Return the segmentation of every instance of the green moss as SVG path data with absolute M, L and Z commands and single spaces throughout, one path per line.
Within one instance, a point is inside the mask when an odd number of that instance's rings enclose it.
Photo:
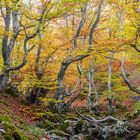
M 14 128 L 11 126 L 13 125 L 8 122 L 4 122 L 3 125 L 6 131 L 8 130 L 9 132 L 9 128 L 10 129 Z
M 12 130 L 9 128 L 7 128 L 6 131 L 6 135 L 11 135 L 12 134 Z
M 129 113 L 131 112 L 126 112 L 125 115 L 125 117 L 129 119 L 133 118 L 133 114 Z
M 33 140 L 38 140 L 38 138 L 43 136 L 45 132 L 46 131 L 35 126 L 29 125 L 25 124 L 27 123 L 21 123 L 20 126 L 21 130 L 22 128 L 22 133 L 23 133 L 22 135 L 20 129 L 13 124 L 10 118 L 10 117 L 4 115 L 0 113 L 0 117 L 1 123 L 4 127 L 6 132 L 5 136 L 2 135 L 2 139 L 0 135 L 0 140 L 2 140 L 4 136 L 5 140 L 31 140 L 30 136 L 31 136 L 35 139 Z
M 18 97 L 18 92 L 16 88 L 11 86 L 12 85 L 8 85 L 7 89 L 5 89 L 5 92 L 10 95 L 14 97 Z
M 14 131 L 13 134 L 14 139 L 17 140 L 21 140 L 21 136 L 20 132 L 16 131 Z
M 45 130 L 40 128 L 36 126 L 26 124 L 22 124 L 21 126 L 25 133 L 27 134 L 31 134 L 37 138 L 41 137 L 44 135 L 45 131 Z M 26 139 L 25 140 L 28 138 L 26 136 Z M 22 139 L 24 140 L 23 137 Z M 30 139 L 29 138 L 29 140 L 30 140 Z M 35 138 L 35 140 L 36 140 L 36 139 Z M 37 140 L 38 140 L 39 139 L 37 139 Z
M 140 140 L 140 132 L 137 137 L 138 139 L 139 140 Z
M 62 130 L 60 131 L 65 131 L 69 126 L 69 122 L 63 122 L 60 126 L 59 125 L 57 129 Z
M 37 118 L 44 118 L 44 117 L 46 114 L 42 112 L 43 113 L 36 113 Z
M 25 136 L 20 139 L 22 140 L 31 140 L 29 137 Z
M 0 132 L 0 140 L 2 140 L 3 136 L 2 132 Z
M 60 130 L 57 130 L 56 128 L 55 133 L 56 135 L 60 136 L 64 136 L 64 132 Z
M 82 120 L 80 121 L 76 124 L 76 130 L 79 132 L 83 131 L 82 130 L 83 125 L 83 121 Z
M 46 119 L 53 122 L 61 122 L 62 121 L 62 117 L 59 115 L 51 112 L 47 112 L 45 116 L 45 120 Z
M 122 140 L 122 138 L 115 137 L 112 137 L 108 138 L 108 140 Z
M 134 114 L 136 115 L 140 115 L 140 102 L 136 102 L 133 106 Z
M 38 127 L 48 129 L 46 130 L 51 130 L 57 127 L 56 124 L 48 120 L 44 120 L 46 121 L 43 121 L 37 124 Z
M 12 136 L 9 135 L 5 135 L 5 140 L 12 140 Z
M 11 120 L 8 116 L 2 115 L 0 113 L 0 122 L 4 122 L 2 121 L 7 122 L 11 122 Z

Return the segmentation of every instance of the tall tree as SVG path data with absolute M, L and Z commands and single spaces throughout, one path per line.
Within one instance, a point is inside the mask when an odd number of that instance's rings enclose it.
M 4 31 L 2 39 L 2 49 L 3 67 L 3 72 L 0 76 L 0 90 L 1 90 L 5 89 L 8 83 L 9 75 L 10 71 L 18 70 L 22 68 L 27 62 L 27 56 L 31 50 L 35 47 L 35 44 L 33 45 L 28 49 L 27 50 L 27 45 L 29 42 L 31 40 L 37 36 L 41 29 L 41 25 L 44 19 L 43 18 L 46 8 L 46 6 L 43 7 L 43 11 L 40 16 L 37 22 L 36 29 L 31 32 L 33 32 L 32 34 L 28 34 L 27 32 L 27 28 L 23 25 L 22 24 L 23 13 L 22 12 L 23 5 L 20 6 L 20 4 L 23 4 L 19 1 L 7 1 L 9 0 L 3 1 L 2 0 L 0 1 L 1 9 L 1 14 L 4 21 Z M 11 58 L 11 54 L 14 48 L 18 37 L 23 30 L 24 32 L 24 36 L 23 47 L 24 53 L 23 60 L 20 64 L 16 66 L 12 66 Z M 12 25 L 12 29 L 11 27 Z M 11 34 L 13 35 L 10 35 Z
M 94 23 L 92 25 L 90 30 L 89 41 L 89 47 L 88 51 L 87 51 L 82 54 L 76 56 L 72 56 L 67 58 L 62 62 L 60 70 L 58 74 L 58 88 L 55 94 L 55 99 L 59 101 L 58 102 L 56 106 L 58 111 L 59 111 L 59 113 L 63 112 L 65 108 L 64 105 L 65 105 L 64 100 L 67 95 L 69 95 L 69 93 L 66 93 L 66 91 L 63 85 L 63 81 L 65 73 L 69 65 L 75 62 L 82 60 L 87 57 L 90 56 L 92 50 L 93 38 L 93 34 L 97 25 L 99 22 L 103 0 L 100 0 L 99 5 L 97 9 L 97 16 Z M 75 36 L 74 43 L 74 47 L 77 47 L 77 39 L 83 26 L 83 23 L 85 20 L 85 16 L 87 15 L 85 15 L 87 3 L 86 2 L 84 10 L 82 11 L 82 15 L 84 15 L 81 20 L 82 22 L 80 22 Z

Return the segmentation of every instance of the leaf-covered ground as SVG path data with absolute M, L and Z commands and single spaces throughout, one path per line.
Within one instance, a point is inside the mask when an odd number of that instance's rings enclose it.
M 0 125 L 0 129 L 6 131 L 3 135 L 2 131 L 0 131 L 1 136 L 0 139 L 5 140 L 12 140 L 10 139 L 6 139 L 7 135 L 13 137 L 15 129 L 16 130 L 20 133 L 21 136 L 21 140 L 38 140 L 39 138 L 43 137 L 44 133 L 44 130 L 39 128 L 35 126 L 35 119 L 37 119 L 35 112 L 36 108 L 32 106 L 28 106 L 23 104 L 22 101 L 23 100 L 19 97 L 15 97 L 5 94 L 4 95 L 0 95 L 0 120 L 1 124 Z M 5 122 L 8 126 L 8 128 L 5 128 Z M 9 133 L 8 129 L 11 129 Z M 20 140 L 20 139 L 18 139 L 16 140 Z
M 38 127 L 35 125 L 39 123 L 37 122 L 43 120 L 47 113 L 48 116 L 52 116 L 50 120 L 50 118 L 47 119 L 50 121 L 45 121 L 47 124 L 47 127 L 50 129 L 50 127 L 52 127 L 51 129 L 55 129 L 51 126 L 53 124 L 55 125 L 53 119 L 55 119 L 55 117 L 59 119 L 61 116 L 58 117 L 57 115 L 50 112 L 44 110 L 39 107 L 34 106 L 30 105 L 26 105 L 23 103 L 23 99 L 20 97 L 14 97 L 10 95 L 5 94 L 1 95 L 0 96 L 0 116 L 1 122 L 6 123 L 8 123 L 8 126 L 10 126 L 10 133 L 6 131 L 6 132 L 3 136 L 3 133 L 1 139 L 5 140 L 5 136 L 9 135 L 13 137 L 15 130 L 18 131 L 21 136 L 22 139 L 20 140 L 37 140 L 41 138 L 42 137 L 46 137 L 45 134 L 45 130 Z M 135 112 L 131 110 L 134 110 L 134 108 L 139 108 L 139 105 L 134 105 L 135 97 L 133 97 L 130 99 L 125 100 L 123 105 L 119 104 L 118 103 L 117 112 L 118 112 L 116 117 L 118 118 L 124 116 L 128 118 L 133 124 L 137 126 L 137 128 L 140 127 L 140 116 L 135 116 Z M 73 112 L 69 112 L 67 115 L 66 113 L 64 118 L 61 119 L 67 118 L 66 119 L 77 117 L 75 116 L 77 115 Z M 106 108 L 103 106 L 106 106 L 105 102 L 102 101 L 101 105 L 102 107 L 102 112 L 106 111 Z M 82 106 L 81 104 L 77 104 L 81 101 L 78 101 L 74 104 Z M 1 123 L 0 127 L 2 128 L 3 125 Z M 54 123 L 51 124 L 51 120 Z M 42 125 L 41 123 L 39 126 Z M 46 125 L 46 124 L 42 124 L 45 125 Z M 11 126 L 12 124 L 12 128 Z

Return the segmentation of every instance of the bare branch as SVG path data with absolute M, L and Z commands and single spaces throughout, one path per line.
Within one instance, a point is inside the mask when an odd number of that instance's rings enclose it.
M 130 90 L 134 91 L 135 93 L 140 94 L 140 90 L 135 87 L 132 86 L 129 80 L 126 75 L 125 68 L 125 52 L 123 52 L 123 54 L 121 66 L 122 77 L 123 77 L 125 83 L 126 83 Z
M 86 18 L 86 17 L 87 3 L 86 1 L 84 9 L 82 9 L 82 16 L 81 20 L 79 24 L 79 26 L 76 33 L 74 37 L 74 48 L 77 48 L 77 38 L 78 38 L 82 28 L 85 22 Z
M 138 39 L 140 32 L 140 28 L 138 28 L 136 32 L 136 35 L 134 44 L 133 45 L 130 41 L 130 44 L 136 51 L 140 53 L 140 48 L 138 48 Z
M 64 97 L 70 96 L 74 95 L 73 94 L 77 89 L 81 81 L 80 78 L 79 78 L 77 82 L 71 91 L 70 93 L 68 90 L 68 88 L 66 94 L 65 93 Z
M 83 119 L 94 124 L 104 123 L 112 121 L 116 122 L 120 121 L 119 120 L 111 116 L 109 116 L 103 119 L 98 120 L 90 116 L 87 116 L 87 117 L 79 113 L 78 108 L 79 107 L 75 107 L 74 109 L 76 113 L 77 114 Z
M 1 14 L 4 20 L 5 20 L 6 16 L 3 10 L 2 3 L 2 1 L 0 0 L 0 8 Z
M 35 43 L 34 45 L 31 46 L 33 47 L 29 47 L 31 48 L 27 50 L 26 46 L 27 44 L 26 39 L 24 42 L 24 54 L 22 63 L 17 66 L 13 67 L 11 67 L 5 70 L 6 71 L 10 72 L 8 71 L 18 70 L 22 68 L 24 65 L 25 67 L 26 62 L 27 64 L 27 59 L 28 53 L 35 47 Z
M 91 31 L 90 29 L 89 42 L 89 48 L 91 49 L 92 48 L 93 40 L 93 35 L 96 27 L 99 22 L 100 18 L 101 12 L 103 1 L 104 0 L 100 0 L 100 1 L 99 5 L 96 19 L 93 25 L 92 26 Z

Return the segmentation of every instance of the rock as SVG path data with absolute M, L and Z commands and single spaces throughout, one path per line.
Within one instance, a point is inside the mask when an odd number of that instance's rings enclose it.
M 88 129 L 90 126 L 88 123 L 82 120 L 80 120 L 80 122 L 79 120 L 75 126 L 75 134 L 83 133 L 87 133 L 88 131 Z
M 96 128 L 90 128 L 88 129 L 89 133 L 92 133 L 94 135 L 98 135 L 99 131 L 99 129 L 95 127 Z
M 98 134 L 102 136 L 106 139 L 107 138 L 118 136 L 123 136 L 124 134 L 128 134 L 130 129 L 131 129 L 131 125 L 127 122 L 119 121 L 117 123 L 109 125 L 110 124 L 105 124 L 105 125 L 101 127 L 100 134 Z
M 99 129 L 97 128 L 90 128 L 88 129 L 89 135 L 90 139 L 91 138 L 98 135 L 99 133 Z
M 66 132 L 72 135 L 74 135 L 75 134 L 74 127 L 70 126 L 66 129 Z
M 75 135 L 74 136 L 69 139 L 71 140 L 83 140 L 84 139 L 84 135 L 80 133 L 81 134 Z
M 4 129 L 0 129 L 0 131 L 2 134 L 6 134 L 6 131 Z
M 46 132 L 45 135 L 51 140 L 70 140 L 68 139 L 72 136 L 60 130 L 51 130 L 53 131 Z
M 64 137 L 58 136 L 54 133 L 50 135 L 47 136 L 51 139 L 49 140 L 68 140 L 68 139 Z
M 49 131 L 50 130 L 55 129 L 57 126 L 55 123 L 48 120 L 44 120 L 44 121 L 38 123 L 37 126 L 41 128 L 43 128 Z
M 64 123 L 59 124 L 57 128 L 58 129 L 62 131 L 64 131 L 71 125 L 67 122 L 62 122 Z
M 68 127 L 66 128 L 66 132 L 72 135 L 76 134 L 75 133 L 75 127 L 77 123 L 77 121 L 70 120 L 66 120 L 63 122 L 68 123 Z
M 46 138 L 42 138 L 39 140 L 48 140 Z

